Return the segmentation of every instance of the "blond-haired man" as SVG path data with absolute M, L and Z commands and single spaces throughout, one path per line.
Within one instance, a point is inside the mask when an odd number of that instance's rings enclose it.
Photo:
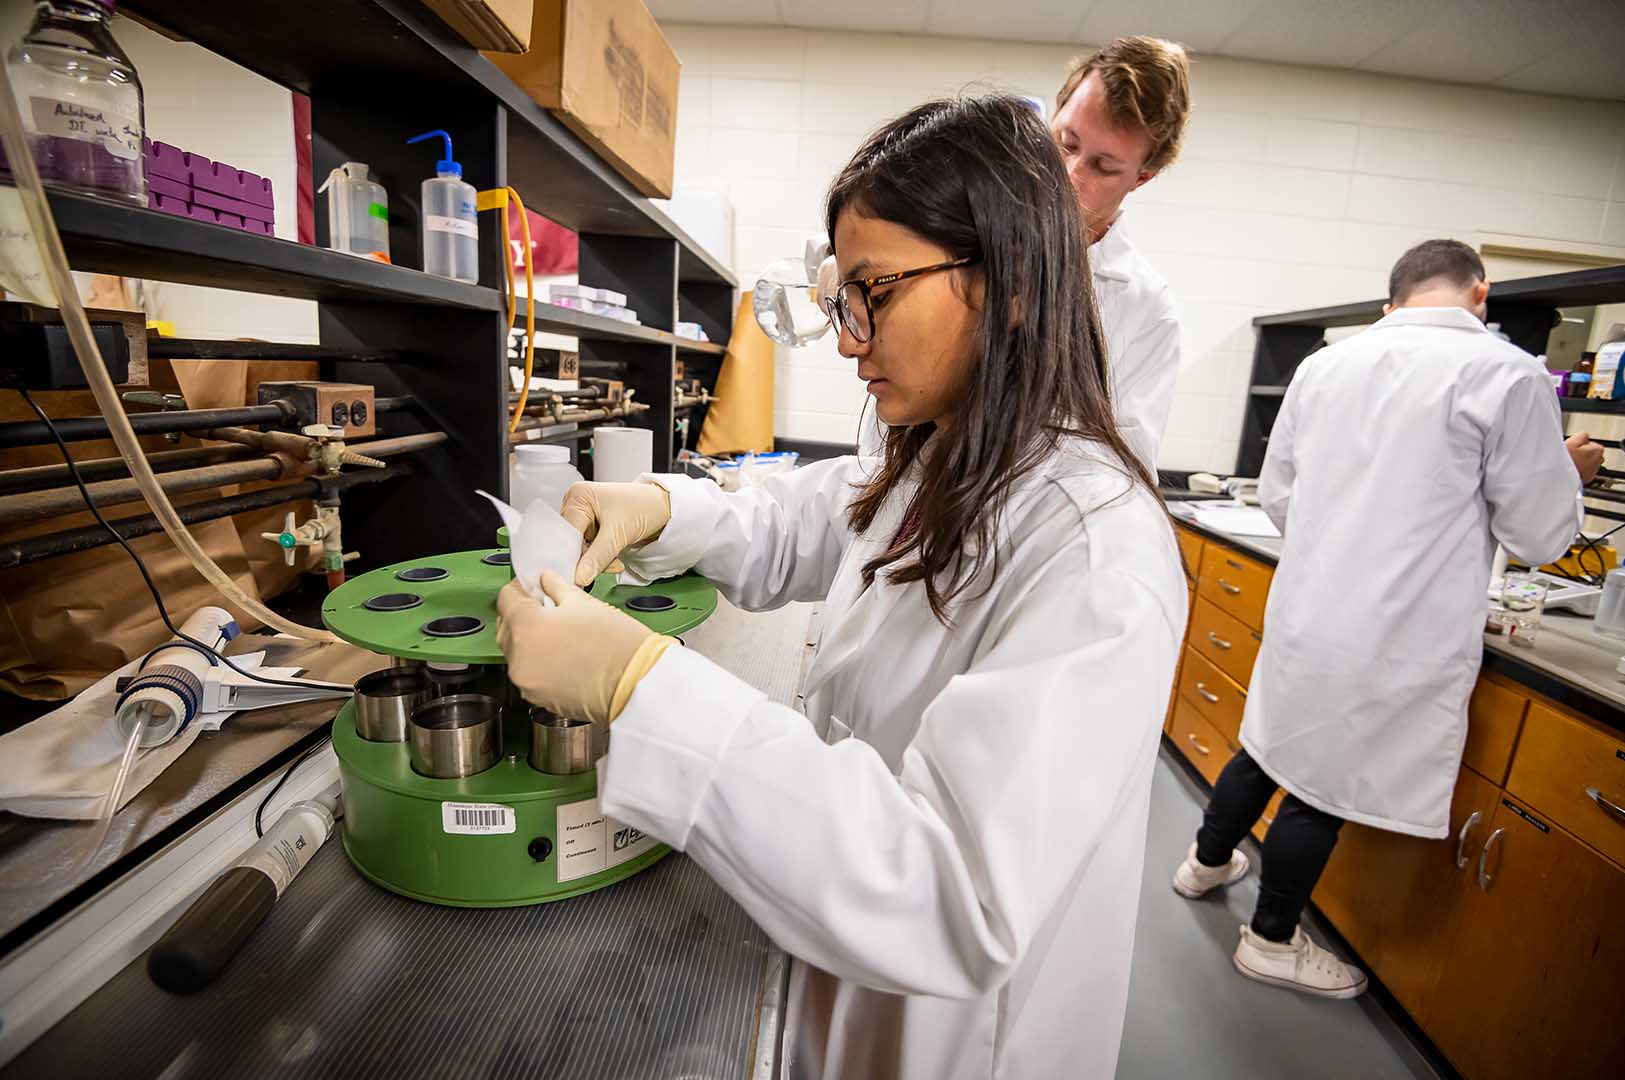
M 1161 39 L 1138 36 L 1121 38 L 1075 61 L 1058 94 L 1051 129 L 1076 192 L 1089 234 L 1094 289 L 1104 331 L 1118 423 L 1125 440 L 1147 468 L 1154 471 L 1160 442 L 1169 416 L 1179 364 L 1179 328 L 1170 290 L 1162 277 L 1132 246 L 1120 218 L 1125 196 L 1151 180 L 1176 159 L 1190 110 L 1189 63 L 1183 46 Z M 879 454 L 886 430 L 871 413 L 860 426 L 859 454 Z M 820 283 L 826 292 L 836 283 Z

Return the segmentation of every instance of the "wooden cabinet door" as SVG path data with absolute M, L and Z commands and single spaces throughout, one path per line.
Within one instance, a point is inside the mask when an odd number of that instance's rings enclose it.
M 1459 920 L 1457 914 L 1502 792 L 1471 770 L 1460 771 L 1450 810 L 1451 834 L 1443 839 L 1426 839 L 1345 823 L 1327 868 L 1312 897 L 1316 904 L 1401 1004 L 1416 1018 L 1441 976 Z M 1458 868 L 1458 853 L 1467 865 Z
M 1422 1017 L 1423 1026 L 1466 1078 L 1473 1080 L 1523 1080 L 1530 1077 L 1625 1077 L 1625 890 L 1625 871 L 1521 804 L 1503 796 L 1484 842 L 1477 845 L 1453 947 L 1442 977 Z M 1486 877 L 1477 875 L 1481 857 Z

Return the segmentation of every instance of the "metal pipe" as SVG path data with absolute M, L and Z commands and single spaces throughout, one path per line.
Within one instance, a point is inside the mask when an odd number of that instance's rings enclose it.
M 127 419 L 136 435 L 151 435 L 202 431 L 226 425 L 280 423 L 290 421 L 295 413 L 286 401 L 269 404 L 231 408 L 184 410 L 130 414 Z M 51 431 L 39 421 L 0 423 L 0 449 L 53 443 Z M 100 417 L 53 418 L 53 425 L 65 442 L 110 438 L 107 421 Z
M 254 460 L 221 464 L 163 474 L 158 477 L 159 487 L 169 496 L 240 483 L 281 479 L 297 472 L 301 463 L 282 457 L 272 457 Z M 0 497 L 0 528 L 86 509 L 83 495 L 76 486 Z M 86 485 L 95 503 L 99 508 L 139 501 L 143 495 L 135 479 L 122 479 Z
M 447 433 L 438 431 L 348 444 L 351 449 L 371 457 L 383 458 L 426 448 L 448 442 Z
M 412 471 L 407 466 L 392 466 L 382 470 L 368 469 L 330 479 L 315 478 L 176 508 L 178 516 L 187 525 L 215 520 L 236 514 L 316 497 L 325 492 L 341 492 L 352 487 L 407 475 Z M 0 542 L 0 570 L 44 559 L 100 547 L 115 542 L 106 530 L 98 524 L 18 540 Z M 163 527 L 153 514 L 140 514 L 111 520 L 110 524 L 127 540 L 160 532 Z
M 239 446 L 213 446 L 148 453 L 148 460 L 155 473 L 165 473 L 183 469 L 243 459 L 252 455 L 252 450 Z M 73 476 L 66 465 L 57 464 L 0 471 L 0 495 L 59 487 L 73 483 Z M 125 478 L 129 475 L 127 463 L 120 457 L 84 460 L 76 462 L 77 469 L 87 483 Z
M 294 419 L 294 409 L 287 401 L 279 401 L 260 405 L 211 409 L 192 409 L 129 414 L 127 418 L 136 435 L 148 435 L 202 432 L 235 425 L 287 423 Z M 47 444 L 54 441 L 48 428 L 39 421 L 0 423 L 0 448 Z M 65 442 L 110 438 L 107 421 L 101 417 L 73 417 L 52 420 L 53 425 Z M 414 403 L 408 396 L 376 397 L 373 410 L 379 414 L 406 409 Z

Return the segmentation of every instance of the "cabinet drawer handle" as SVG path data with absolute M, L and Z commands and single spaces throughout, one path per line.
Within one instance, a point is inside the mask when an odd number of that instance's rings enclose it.
M 1469 862 L 1465 849 L 1470 833 L 1482 819 L 1481 812 L 1474 810 L 1462 827 L 1458 835 L 1458 844 L 1455 859 L 1455 863 L 1458 870 L 1465 869 Z
M 1187 734 L 1187 740 L 1196 751 L 1203 756 L 1209 756 L 1211 751 L 1200 742 L 1194 734 Z
M 1204 683 L 1200 682 L 1196 682 L 1196 689 L 1199 695 L 1206 701 L 1211 704 L 1218 704 L 1220 699 L 1206 688 Z
M 1481 891 L 1487 892 L 1495 877 L 1487 871 L 1488 858 L 1491 851 L 1499 841 L 1503 839 L 1505 833 L 1504 829 L 1496 828 L 1486 842 L 1479 857 L 1477 868 L 1477 880 Z
M 1218 579 L 1218 583 L 1222 590 L 1231 595 L 1239 595 L 1243 589 L 1230 583 L 1221 577 Z
M 1220 649 L 1229 651 L 1232 647 L 1232 643 L 1219 637 L 1212 631 L 1207 631 L 1207 639 L 1214 645 Z
M 1601 794 L 1597 787 L 1587 787 L 1584 792 L 1597 806 L 1610 816 L 1619 821 L 1625 822 L 1625 808 L 1613 802 Z

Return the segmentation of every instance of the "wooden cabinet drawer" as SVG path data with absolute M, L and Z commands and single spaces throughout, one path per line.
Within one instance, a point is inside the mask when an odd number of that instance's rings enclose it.
M 1498 785 L 1506 783 L 1507 772 L 1530 699 L 1524 694 L 1491 678 L 1481 675 L 1469 701 L 1469 726 L 1462 763 Z
M 1233 753 L 1225 738 L 1187 701 L 1181 699 L 1176 704 L 1169 734 L 1175 745 L 1208 781 L 1212 785 Z
M 1625 866 L 1625 737 L 1593 726 L 1532 701 L 1512 766 L 1506 790 L 1613 860 Z
M 1205 599 L 1198 597 L 1191 612 L 1187 640 L 1193 648 L 1223 671 L 1241 688 L 1247 688 L 1261 642 L 1261 633 L 1247 626 Z
M 1196 533 L 1182 527 L 1175 527 L 1180 550 L 1186 569 L 1193 581 L 1199 571 L 1202 554 L 1205 544 L 1203 537 Z
M 1272 574 L 1270 568 L 1221 545 L 1209 543 L 1203 548 L 1197 593 L 1253 629 L 1262 630 L 1266 598 Z
M 1187 647 L 1182 665 L 1180 692 L 1183 698 L 1203 716 L 1225 739 L 1232 746 L 1238 745 L 1240 727 L 1245 707 L 1245 693 L 1218 668 L 1199 653 Z

